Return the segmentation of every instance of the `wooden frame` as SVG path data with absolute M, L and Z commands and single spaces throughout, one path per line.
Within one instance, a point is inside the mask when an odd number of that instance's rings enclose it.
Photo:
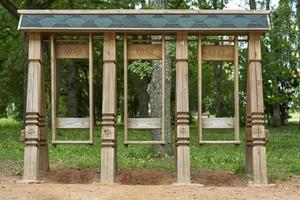
M 200 34 L 198 37 L 198 124 L 199 144 L 236 144 L 234 145 L 240 144 L 239 127 L 239 91 L 238 68 L 238 37 L 236 34 L 234 37 L 234 45 L 226 46 L 202 46 L 202 37 Z M 215 60 L 229 61 L 233 61 L 234 65 L 234 118 L 207 118 L 209 119 L 202 118 L 202 61 L 217 61 Z M 234 141 L 211 141 L 203 140 L 203 129 L 211 129 L 213 128 L 230 129 L 234 128 Z
M 162 37 L 161 44 L 141 45 L 142 44 L 136 45 L 128 45 L 128 38 L 127 34 L 124 34 L 124 39 L 123 43 L 124 47 L 124 145 L 135 144 L 166 144 L 165 133 L 165 124 L 164 120 L 165 112 L 164 98 L 165 94 L 165 37 L 163 34 Z M 128 60 L 137 60 L 135 59 L 142 60 L 154 60 L 161 59 L 162 75 L 162 92 L 161 96 L 162 112 L 162 118 L 129 118 L 128 115 Z M 128 129 L 161 129 L 161 140 L 153 141 L 133 141 L 129 140 Z
M 52 144 L 56 145 L 61 144 L 93 144 L 93 130 L 94 126 L 93 105 L 93 56 L 92 35 L 91 32 L 88 36 L 88 44 L 63 44 L 63 41 L 60 41 L 61 44 L 56 44 L 55 39 L 55 35 L 51 34 L 51 38 L 50 42 L 51 48 L 51 105 L 52 139 Z M 56 108 L 57 103 L 56 96 L 57 92 L 56 79 L 56 63 L 57 59 L 67 59 L 88 59 L 89 79 L 89 118 L 58 118 Z M 82 128 L 89 128 L 89 140 L 79 140 L 75 141 L 65 140 L 57 140 L 57 128 L 63 129 Z
M 188 74 L 188 36 L 198 36 L 198 99 L 199 119 L 198 123 L 199 133 L 199 142 L 210 144 L 239 144 L 239 139 L 238 56 L 238 35 L 247 35 L 249 40 L 248 53 L 247 103 L 246 130 L 246 155 L 245 164 L 246 172 L 252 175 L 254 184 L 261 185 L 267 185 L 266 146 L 268 132 L 264 125 L 264 115 L 260 37 L 270 30 L 269 11 L 205 10 L 19 10 L 20 18 L 18 29 L 26 32 L 29 38 L 28 53 L 28 79 L 26 111 L 26 123 L 25 130 L 22 130 L 25 145 L 24 156 L 24 166 L 23 181 L 34 182 L 38 180 L 40 172 L 49 170 L 47 135 L 45 119 L 46 112 L 45 105 L 44 70 L 42 59 L 42 43 L 50 34 L 51 54 L 51 95 L 52 143 L 57 144 L 91 144 L 93 139 L 93 128 L 94 122 L 93 109 L 93 74 L 92 33 L 99 33 L 104 35 L 103 52 L 103 85 L 101 143 L 101 183 L 113 183 L 115 174 L 117 170 L 117 129 L 116 125 L 117 117 L 117 99 L 116 34 L 125 34 L 124 47 L 124 81 L 126 85 L 124 89 L 125 122 L 124 126 L 125 144 L 165 144 L 164 122 L 165 108 L 162 104 L 162 118 L 128 118 L 127 99 L 127 76 L 128 54 L 130 59 L 136 59 L 135 55 L 131 56 L 131 50 L 138 49 L 138 45 L 134 48 L 128 50 L 127 39 L 127 34 L 163 35 L 162 48 L 149 46 L 146 52 L 161 51 L 161 53 L 152 55 L 151 59 L 163 59 L 162 65 L 164 69 L 165 60 L 165 35 L 176 35 L 176 116 L 175 159 L 177 183 L 190 183 L 189 111 Z M 29 18 L 35 15 L 47 16 L 60 15 L 125 15 L 134 15 L 138 14 L 147 15 L 231 15 L 263 15 L 264 24 L 252 22 L 249 26 L 240 25 L 234 26 L 229 25 L 221 26 L 215 26 L 210 28 L 198 26 L 181 28 L 154 26 L 144 27 L 118 26 L 82 26 L 58 27 L 45 24 L 32 23 Z M 80 58 L 89 60 L 89 118 L 57 118 L 56 103 L 56 58 Z M 235 116 L 231 118 L 202 119 L 202 60 L 226 60 L 234 60 L 234 98 Z M 162 141 L 128 141 L 128 128 L 141 129 L 149 128 L 162 129 Z M 235 138 L 231 141 L 203 141 L 202 130 L 206 128 L 234 128 Z M 89 140 L 65 141 L 57 140 L 56 136 L 57 128 L 89 128 Z M 230 39 L 225 42 L 234 42 L 234 46 L 229 47 L 206 47 L 202 45 L 202 37 L 214 35 L 230 35 L 235 35 L 234 40 Z M 88 45 L 82 43 L 82 39 L 75 47 L 68 41 L 55 41 L 54 35 L 75 34 L 89 35 L 89 41 Z M 216 52 L 219 57 L 211 57 L 205 53 L 209 51 Z M 143 59 L 150 59 L 143 51 L 138 58 Z M 163 80 L 162 85 L 162 102 L 165 91 Z M 216 49 L 223 48 L 222 52 Z M 161 75 L 165 76 L 165 70 Z M 143 42 L 150 43 L 149 40 Z M 225 51 L 226 55 L 221 53 Z

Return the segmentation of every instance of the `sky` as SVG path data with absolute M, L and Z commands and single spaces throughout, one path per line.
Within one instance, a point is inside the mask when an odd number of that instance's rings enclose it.
M 249 10 L 249 8 L 248 1 L 250 0 L 229 0 L 227 5 L 226 8 L 227 9 L 244 9 Z M 278 3 L 279 0 L 271 0 L 271 7 L 277 7 Z

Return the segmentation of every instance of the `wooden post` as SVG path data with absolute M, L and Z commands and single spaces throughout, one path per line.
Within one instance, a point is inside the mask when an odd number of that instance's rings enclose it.
M 189 136 L 189 105 L 188 98 L 189 100 L 188 89 L 188 34 L 185 32 L 178 32 L 176 39 L 176 158 L 177 180 L 178 183 L 190 183 L 190 159 Z
M 116 67 L 115 63 L 116 59 L 116 37 L 115 33 L 104 33 L 104 43 L 103 58 L 104 62 L 103 69 L 103 88 L 102 111 L 102 138 L 101 161 L 101 183 L 113 183 L 114 177 L 116 170 L 116 97 Z
M 29 58 L 28 71 L 27 96 L 26 113 L 25 141 L 24 160 L 24 166 L 23 181 L 37 181 L 40 170 L 48 170 L 49 168 L 48 156 L 47 135 L 47 131 L 45 125 L 45 115 L 44 76 L 44 71 L 42 63 L 41 37 L 40 33 L 28 33 L 29 41 L 28 60 Z
M 239 117 L 240 119 L 239 112 L 239 70 L 238 47 L 238 35 L 235 35 L 234 38 L 234 119 L 234 129 L 235 141 L 239 142 L 240 140 L 240 128 Z
M 261 61 L 261 48 L 260 39 L 261 35 L 257 33 L 251 33 L 249 36 L 248 58 L 249 60 L 248 75 L 247 86 L 247 111 L 246 134 L 246 170 L 253 175 L 253 180 L 254 184 L 264 185 L 268 184 L 267 178 L 266 155 L 266 134 L 264 124 L 264 114 L 263 93 Z
M 199 135 L 198 142 L 203 141 L 202 122 L 203 124 L 202 119 L 202 37 L 199 33 L 198 40 L 198 129 Z

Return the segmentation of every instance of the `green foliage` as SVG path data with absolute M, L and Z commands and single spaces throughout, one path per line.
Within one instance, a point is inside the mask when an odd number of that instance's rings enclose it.
M 300 147 L 297 143 L 300 139 L 299 131 L 296 124 L 290 124 L 280 128 L 274 129 L 270 128 L 270 140 L 267 146 L 267 154 L 268 176 L 273 179 L 283 179 L 293 175 L 300 175 Z M 245 155 L 244 136 L 244 130 L 241 131 L 241 137 L 242 143 L 238 148 L 231 145 L 209 145 L 199 146 L 197 142 L 196 127 L 192 126 L 190 129 L 191 139 L 191 165 L 192 171 L 221 170 L 230 171 L 240 175 L 244 174 L 244 159 Z M 123 144 L 123 126 L 118 126 L 118 151 L 118 165 L 120 170 L 128 169 L 147 168 L 174 171 L 174 156 L 168 156 L 153 153 L 151 145 L 131 145 L 126 149 Z M 84 145 L 59 145 L 55 148 L 49 144 L 49 149 L 50 163 L 51 167 L 66 167 L 95 168 L 100 169 L 100 127 L 95 127 L 94 146 Z M 6 120 L 0 119 L 0 168 L 13 163 L 17 166 L 18 175 L 22 173 L 23 163 L 23 154 L 24 146 L 20 141 L 20 132 L 21 126 L 18 122 L 11 120 Z M 233 138 L 233 132 L 224 130 L 212 130 L 203 132 L 205 140 L 229 140 Z M 67 131 L 65 130 L 58 132 L 60 139 L 82 139 L 87 138 L 88 132 L 85 130 Z M 151 140 L 151 132 L 131 131 L 129 133 L 130 139 L 137 140 Z M 50 141 L 50 129 L 48 132 L 49 136 L 48 141 Z
M 136 60 L 132 62 L 128 65 L 128 70 L 130 70 L 132 72 L 136 74 L 142 79 L 145 77 L 151 77 L 152 69 L 153 69 L 151 63 L 146 61 Z
M 293 96 L 297 90 L 300 81 L 297 66 L 296 50 L 297 46 L 296 33 L 297 35 L 295 20 L 295 14 L 292 9 L 294 5 L 292 1 L 285 0 L 281 0 L 277 9 L 273 11 L 271 17 L 273 26 L 271 31 L 263 41 L 263 49 L 262 47 L 263 58 L 262 62 L 263 66 L 264 88 L 264 96 L 267 114 L 273 116 L 273 104 L 280 104 L 281 117 L 282 121 L 288 118 L 288 113 L 293 101 Z

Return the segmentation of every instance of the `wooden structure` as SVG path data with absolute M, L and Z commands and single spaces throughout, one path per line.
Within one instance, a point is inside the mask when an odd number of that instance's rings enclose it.
M 51 55 L 51 106 L 52 140 L 52 144 L 93 144 L 93 128 L 94 124 L 93 113 L 93 67 L 92 34 L 89 34 L 87 44 L 77 44 L 79 41 L 65 40 L 56 41 L 53 33 L 50 37 Z M 57 59 L 88 59 L 89 63 L 89 118 L 58 118 L 56 108 L 57 108 L 57 104 L 56 100 L 57 96 L 56 75 L 56 63 Z M 84 128 L 89 128 L 89 140 L 72 140 L 74 141 L 58 140 L 57 137 L 57 128 L 65 129 Z
M 202 118 L 202 113 L 203 112 L 198 112 L 198 118 L 199 140 L 199 144 L 240 144 L 239 127 L 239 94 L 238 65 L 238 36 L 234 34 L 234 38 L 231 40 L 222 40 L 216 42 L 226 43 L 233 43 L 233 45 L 202 45 L 203 36 L 199 35 L 198 40 L 198 110 L 202 111 L 202 61 L 233 61 L 234 65 L 234 117 L 230 118 Z M 234 136 L 235 136 L 233 141 L 204 141 L 203 138 L 202 128 L 207 129 L 214 129 L 219 128 L 223 129 L 234 128 Z M 216 41 L 214 39 L 214 44 Z
M 112 183 L 117 169 L 116 135 L 117 101 L 117 84 L 123 84 L 117 82 L 116 51 L 116 38 L 121 36 L 124 40 L 124 68 L 125 144 L 165 144 L 164 127 L 164 118 L 129 118 L 127 108 L 127 65 L 130 60 L 162 60 L 162 84 L 164 80 L 165 37 L 171 35 L 176 36 L 176 136 L 175 149 L 177 181 L 181 183 L 190 183 L 190 164 L 188 70 L 188 43 L 190 35 L 198 38 L 198 72 L 199 120 L 199 144 L 224 144 L 228 143 L 239 144 L 239 118 L 238 79 L 238 48 L 239 36 L 247 36 L 249 60 L 247 88 L 246 157 L 245 165 L 248 173 L 253 175 L 254 184 L 267 184 L 266 153 L 266 131 L 264 127 L 264 114 L 262 80 L 260 37 L 270 30 L 268 11 L 180 10 L 19 10 L 20 16 L 19 30 L 25 31 L 29 38 L 29 62 L 26 122 L 25 134 L 24 175 L 23 179 L 29 181 L 36 181 L 40 171 L 49 169 L 47 138 L 45 126 L 45 110 L 44 73 L 42 57 L 42 40 L 50 40 L 51 47 L 52 129 L 52 140 L 53 144 L 74 143 L 92 143 L 93 135 L 93 97 L 92 78 L 93 70 L 92 43 L 94 35 L 103 35 L 103 79 L 101 167 L 101 183 Z M 56 60 L 65 58 L 80 58 L 89 60 L 89 71 L 90 113 L 89 118 L 64 119 L 56 117 L 56 87 L 55 83 L 56 75 Z M 221 61 L 233 61 L 234 69 L 235 116 L 231 118 L 222 118 L 206 119 L 202 118 L 202 61 Z M 90 128 L 90 136 L 88 141 L 60 141 L 56 139 L 56 128 Z M 234 128 L 235 137 L 234 141 L 202 141 L 202 130 L 206 128 Z M 160 141 L 129 141 L 128 136 L 128 129 L 161 129 L 162 137 Z M 162 39 L 158 41 L 147 41 L 147 44 L 131 44 L 128 40 L 129 35 L 158 35 Z M 69 35 L 85 35 L 88 39 L 84 44 L 74 41 L 58 41 L 56 36 Z M 226 37 L 227 41 L 217 41 L 208 47 L 205 43 L 205 38 L 212 35 Z M 162 97 L 164 97 L 164 86 L 163 86 Z M 162 112 L 164 112 L 164 104 L 162 104 Z
M 163 34 L 160 40 L 155 40 L 156 44 L 128 44 L 127 33 L 124 36 L 124 145 L 135 144 L 165 144 L 165 134 L 164 117 L 158 118 L 128 118 L 128 72 L 128 60 L 161 60 L 162 76 L 161 74 L 162 84 L 162 92 L 161 96 L 162 96 L 161 102 L 162 106 L 161 111 L 162 109 L 162 116 L 164 116 L 165 108 L 164 102 L 165 90 L 165 50 L 164 52 L 165 44 L 165 38 Z M 128 139 L 128 129 L 161 129 L 161 140 L 155 141 L 133 141 Z M 158 41 L 161 44 L 157 44 Z

